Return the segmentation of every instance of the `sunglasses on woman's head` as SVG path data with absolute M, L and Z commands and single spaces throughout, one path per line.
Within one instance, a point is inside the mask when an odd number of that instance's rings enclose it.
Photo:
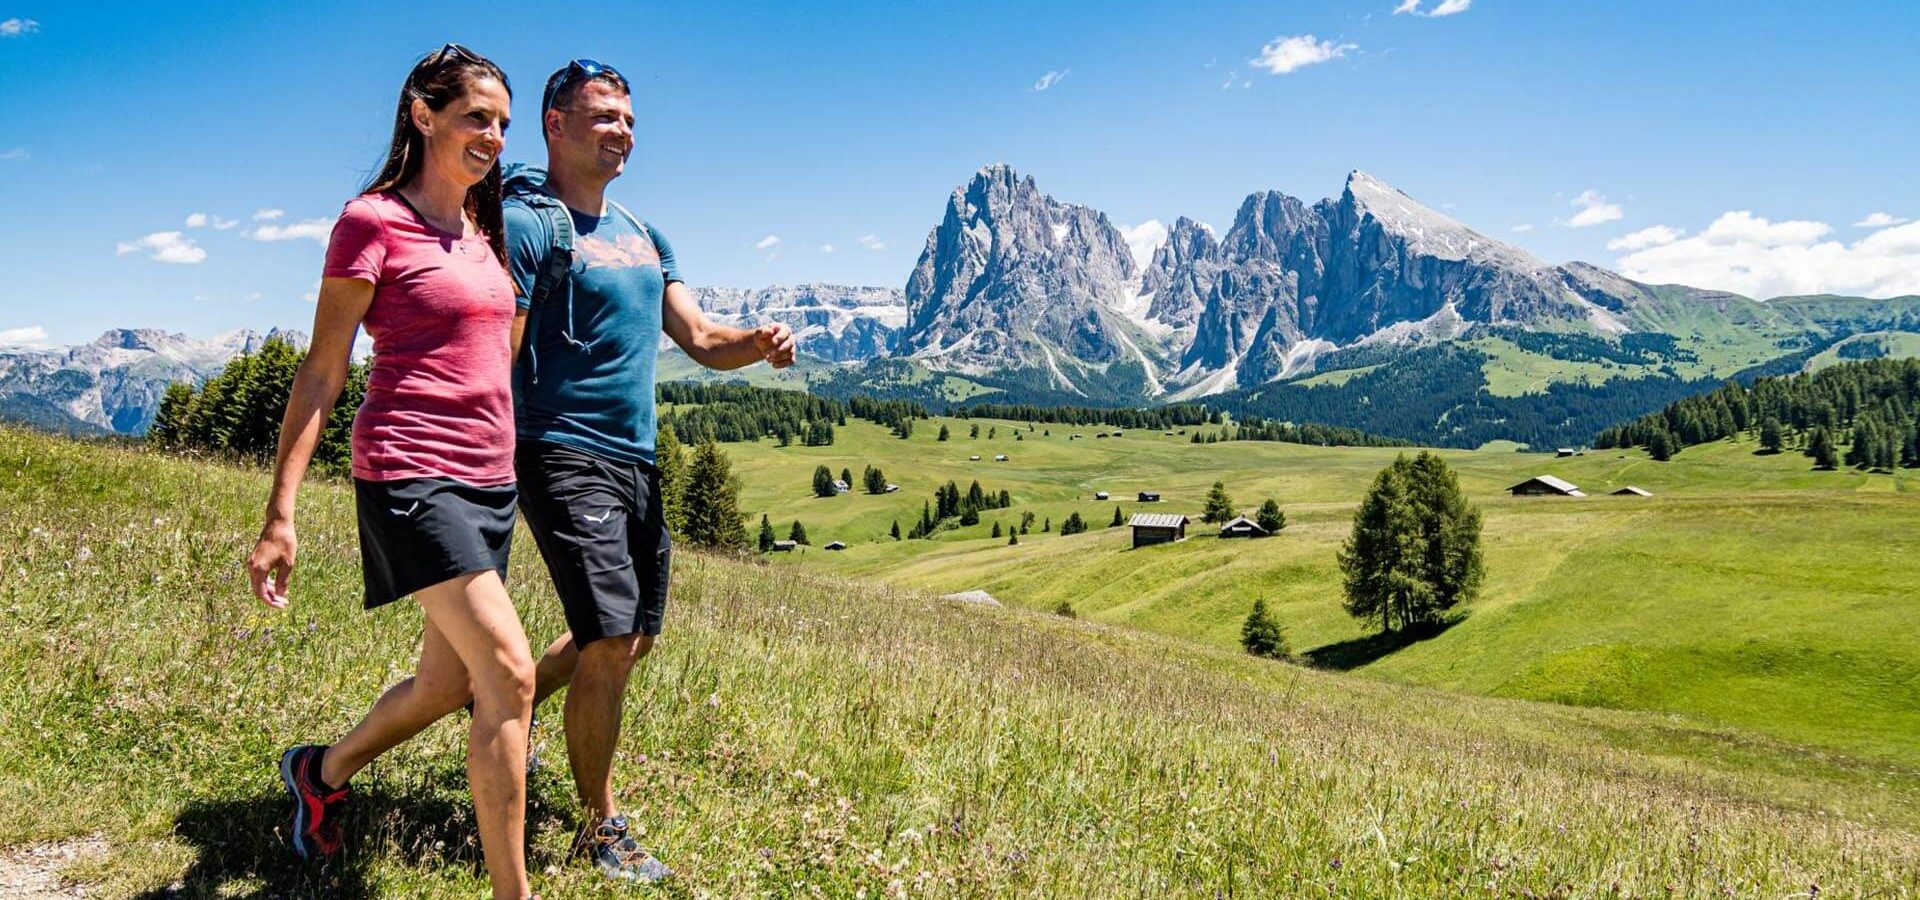
M 554 100 L 573 84 L 608 74 L 623 82 L 625 77 L 612 67 L 591 59 L 580 58 L 570 61 L 557 80 L 550 80 L 543 96 L 541 113 L 554 108 Z
M 430 58 L 431 66 L 436 69 L 450 61 L 457 61 L 477 64 L 483 62 L 478 56 L 457 43 L 447 43 Z

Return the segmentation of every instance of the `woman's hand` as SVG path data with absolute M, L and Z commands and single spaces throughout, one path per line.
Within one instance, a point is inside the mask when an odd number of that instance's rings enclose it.
M 267 605 L 277 609 L 286 609 L 289 604 L 287 586 L 297 553 L 297 538 L 292 520 L 270 519 L 263 527 L 260 537 L 246 564 L 254 595 Z

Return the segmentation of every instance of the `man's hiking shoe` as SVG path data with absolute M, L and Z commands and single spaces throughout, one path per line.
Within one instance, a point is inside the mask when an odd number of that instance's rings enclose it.
M 603 875 L 610 880 L 643 883 L 658 883 L 672 874 L 670 869 L 637 844 L 628 833 L 628 822 L 624 816 L 596 820 L 582 830 L 573 847 L 573 856 L 590 858 Z
M 325 785 L 320 776 L 322 758 L 327 747 L 315 745 L 300 745 L 287 750 L 280 760 L 280 773 L 285 787 L 294 802 L 290 840 L 294 853 L 306 861 L 339 853 L 343 843 L 341 817 L 351 789 L 345 787 L 334 789 Z

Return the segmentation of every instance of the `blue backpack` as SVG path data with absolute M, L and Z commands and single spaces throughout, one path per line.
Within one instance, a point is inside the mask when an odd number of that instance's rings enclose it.
M 537 383 L 538 365 L 535 347 L 540 314 L 557 291 L 564 290 L 566 323 L 560 334 L 567 343 L 582 353 L 591 353 L 594 340 L 578 340 L 574 333 L 571 275 L 574 261 L 576 233 L 568 207 L 546 188 L 547 172 L 543 167 L 522 163 L 511 163 L 503 167 L 503 201 L 520 203 L 547 220 L 553 237 L 553 243 L 543 268 L 536 273 L 529 297 L 529 315 L 525 343 L 533 379 Z M 606 201 L 644 235 L 652 233 L 632 213 L 615 201 Z

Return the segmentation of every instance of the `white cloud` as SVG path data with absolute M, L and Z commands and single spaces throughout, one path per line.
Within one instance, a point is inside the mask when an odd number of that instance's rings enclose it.
M 209 216 L 204 213 L 196 212 L 190 214 L 185 220 L 185 226 L 191 228 L 197 228 L 204 227 L 209 224 Z
M 857 239 L 856 243 L 865 248 L 872 251 L 883 251 L 887 249 L 888 245 L 873 234 L 866 234 Z
M 325 245 L 329 239 L 334 222 L 323 219 L 310 219 L 284 225 L 260 225 L 245 233 L 248 238 L 258 241 L 282 241 L 306 239 Z
M 767 250 L 781 243 L 781 239 L 775 235 L 768 235 L 757 242 L 752 246 L 757 250 Z
M 1357 44 L 1318 40 L 1313 34 L 1277 37 L 1262 48 L 1260 57 L 1249 62 L 1274 74 L 1287 74 L 1304 67 L 1343 57 L 1350 51 L 1359 49 Z
M 1897 217 L 1883 211 L 1879 211 L 1871 214 L 1859 221 L 1853 223 L 1854 227 L 1865 228 L 1881 228 L 1905 224 L 1913 220 L 1906 217 Z
M 819 249 L 823 253 L 833 253 L 836 249 L 834 245 L 830 243 L 826 244 L 822 244 Z
M 269 221 L 278 219 L 285 215 L 285 211 L 277 208 L 263 208 L 256 211 L 252 217 L 254 221 Z
M 116 255 L 126 255 L 132 253 L 149 252 L 152 260 L 165 263 L 180 264 L 198 264 L 206 259 L 206 251 L 196 245 L 194 241 L 183 237 L 180 231 L 164 231 L 146 235 L 133 241 L 117 242 Z
M 1035 92 L 1042 92 L 1057 84 L 1069 74 L 1070 69 L 1063 70 L 1049 70 L 1034 83 L 1031 90 Z
M 1685 231 L 1664 225 L 1657 225 L 1632 232 L 1608 242 L 1606 248 L 1613 251 L 1633 252 L 1673 243 L 1684 235 Z
M 1556 223 L 1568 227 L 1577 228 L 1590 227 L 1621 219 L 1624 215 L 1622 208 L 1611 202 L 1596 190 L 1589 189 L 1582 192 L 1571 201 L 1571 205 L 1580 207 L 1581 211 L 1565 221 Z
M 1394 15 L 1409 14 L 1425 17 L 1443 17 L 1465 12 L 1471 7 L 1473 0 L 1442 0 L 1429 11 L 1422 11 L 1420 7 L 1423 0 L 1403 0 L 1393 11 Z
M 30 159 L 30 155 L 25 148 L 17 147 L 0 153 L 0 161 L 22 161 Z
M 1535 226 L 1529 223 L 1523 223 L 1513 227 L 1511 231 L 1522 233 L 1530 232 L 1535 230 Z
M 1833 229 L 1824 223 L 1803 220 L 1774 222 L 1747 211 L 1731 211 L 1719 217 L 1704 231 L 1695 236 L 1621 256 L 1615 265 L 1624 275 L 1642 281 L 1683 284 L 1724 290 L 1764 299 L 1787 295 L 1827 293 L 1883 297 L 1920 293 L 1920 222 L 1882 229 L 1852 244 L 1830 239 Z
M 1138 266 L 1143 268 L 1151 262 L 1153 254 L 1166 239 L 1169 233 L 1167 227 L 1157 219 L 1150 219 L 1136 226 L 1121 229 L 1123 237 L 1128 244 L 1131 255 Z
M 233 228 L 238 224 L 237 220 L 224 219 L 216 215 L 212 217 L 212 227 L 218 230 L 229 230 Z
M 48 345 L 48 334 L 42 326 L 28 326 L 16 328 L 0 330 L 0 347 L 40 348 Z
M 0 22 L 0 37 L 16 37 L 23 34 L 34 33 L 40 30 L 38 22 L 32 19 L 16 18 L 10 18 Z
M 307 302 L 317 304 L 320 289 L 323 281 L 317 278 L 312 288 L 309 292 L 303 295 L 303 299 Z

